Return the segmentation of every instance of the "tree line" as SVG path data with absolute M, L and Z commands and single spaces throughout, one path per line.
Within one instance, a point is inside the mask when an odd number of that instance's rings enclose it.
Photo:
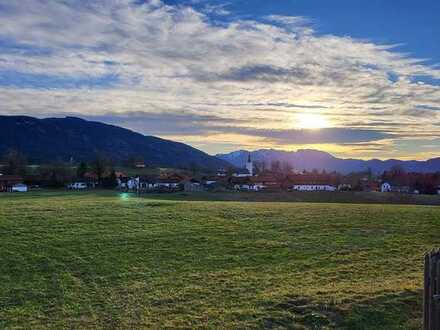
M 77 180 L 91 180 L 96 179 L 96 183 L 103 188 L 114 188 L 117 184 L 117 178 L 112 161 L 103 155 L 98 153 L 91 161 L 87 162 L 83 161 L 76 165 L 60 161 L 54 161 L 49 164 L 45 164 L 39 165 L 37 170 L 33 170 L 29 165 L 26 156 L 17 150 L 11 150 L 2 157 L 2 165 L 0 169 L 0 173 L 6 175 L 13 175 L 20 176 L 33 183 L 38 184 L 42 184 L 48 187 L 63 187 L 68 183 Z

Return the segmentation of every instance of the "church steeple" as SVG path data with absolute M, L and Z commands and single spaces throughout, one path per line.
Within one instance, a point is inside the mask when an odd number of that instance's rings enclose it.
M 246 168 L 248 171 L 250 176 L 253 176 L 253 163 L 251 159 L 251 153 L 248 154 L 248 159 L 246 164 Z

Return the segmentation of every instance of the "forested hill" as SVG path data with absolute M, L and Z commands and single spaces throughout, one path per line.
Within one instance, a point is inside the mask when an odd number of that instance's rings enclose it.
M 132 157 L 142 158 L 148 164 L 154 166 L 182 168 L 196 166 L 200 168 L 214 169 L 227 166 L 226 162 L 185 144 L 150 136 L 146 136 L 123 128 L 98 122 L 89 121 L 75 117 L 39 119 L 25 116 L 0 116 L 0 156 L 12 149 L 18 150 L 26 156 L 29 161 L 39 163 L 61 160 L 66 161 L 72 158 L 76 161 L 85 161 L 95 158 L 97 153 L 101 153 L 116 162 L 126 160 Z

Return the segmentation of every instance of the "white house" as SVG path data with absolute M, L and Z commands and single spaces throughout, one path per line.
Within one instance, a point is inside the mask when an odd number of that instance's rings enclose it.
M 22 183 L 17 183 L 19 184 L 14 184 L 12 187 L 11 191 L 14 192 L 28 192 L 28 187 L 27 185 Z
M 221 168 L 220 170 L 219 168 L 216 175 L 219 177 L 223 177 L 227 176 L 227 171 L 225 169 Z
M 352 188 L 351 184 L 343 183 L 341 184 L 339 184 L 337 189 L 340 191 L 351 191 L 352 189 Z
M 138 168 L 146 168 L 146 164 L 142 161 L 138 161 L 136 162 L 135 163 L 135 167 Z
M 75 182 L 70 184 L 66 187 L 69 189 L 76 190 L 83 190 L 88 188 L 87 183 L 83 182 Z
M 125 184 L 125 188 L 129 190 L 137 190 L 140 185 L 140 178 L 138 177 L 134 178 L 129 178 Z
M 391 186 L 388 182 L 384 182 L 383 184 L 382 182 L 381 188 L 381 192 L 390 192 L 392 191 L 392 187 Z
M 333 192 L 337 190 L 337 188 L 335 186 L 327 184 L 298 184 L 291 186 L 290 190 L 301 191 L 329 191 Z
M 219 182 L 219 181 L 224 180 L 224 177 L 222 176 L 218 176 L 218 175 L 216 176 L 211 176 L 203 177 L 202 179 L 202 183 L 205 185 L 210 186 L 208 185 L 213 185 Z
M 176 189 L 178 188 L 180 183 L 181 183 L 181 180 L 174 179 L 170 178 L 167 178 L 163 179 L 158 179 L 154 184 L 154 188 L 159 189 Z
M 183 189 L 184 178 L 177 175 L 170 175 L 172 176 L 159 178 L 152 176 L 143 176 L 135 178 L 128 179 L 126 184 L 124 188 L 129 190 L 150 191 L 157 191 L 155 190 L 164 191 L 173 191 Z
M 259 186 L 251 183 L 244 183 L 242 184 L 236 184 L 234 185 L 234 189 L 238 191 L 260 191 L 261 189 Z
M 246 169 L 241 169 L 232 174 L 233 177 L 249 177 L 251 176 L 248 170 Z
M 183 188 L 185 192 L 201 192 L 205 190 L 205 189 L 203 185 L 200 181 L 193 179 L 189 180 L 186 180 L 183 184 Z

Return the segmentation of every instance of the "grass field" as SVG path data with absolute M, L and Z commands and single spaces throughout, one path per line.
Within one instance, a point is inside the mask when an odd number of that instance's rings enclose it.
M 297 192 L 278 191 L 270 192 L 238 192 L 229 191 L 225 192 L 217 192 L 189 193 L 181 192 L 169 194 L 147 194 L 143 196 L 151 198 L 171 200 L 202 201 L 227 201 L 250 202 L 297 202 L 320 203 L 336 203 L 379 204 L 398 204 L 421 205 L 435 205 L 440 206 L 440 195 L 424 195 L 391 193 L 369 192 Z
M 67 328 L 107 329 L 172 328 L 365 329 L 420 329 L 422 313 L 422 258 L 425 251 L 440 245 L 440 208 L 431 206 L 323 203 L 300 203 L 205 201 L 159 200 L 160 196 L 140 198 L 112 193 L 43 193 L 0 196 L 0 328 L 58 329 Z

